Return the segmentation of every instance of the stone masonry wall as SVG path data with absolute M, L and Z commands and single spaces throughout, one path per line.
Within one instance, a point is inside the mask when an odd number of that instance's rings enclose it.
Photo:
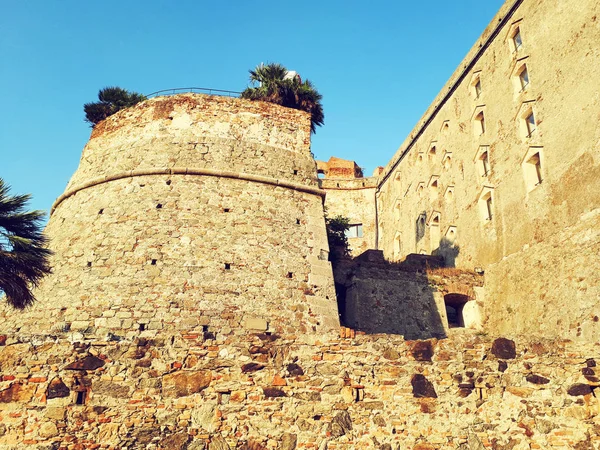
M 191 94 L 153 99 L 119 113 L 96 127 L 66 192 L 57 202 L 46 231 L 54 252 L 53 271 L 36 291 L 37 303 L 26 311 L 12 311 L 4 306 L 0 309 L 0 330 L 5 332 L 44 333 L 75 331 L 102 339 L 108 336 L 152 338 L 167 329 L 198 333 L 227 329 L 258 330 L 293 335 L 338 329 L 338 317 L 323 216 L 322 191 L 318 190 L 315 164 L 309 149 L 310 119 L 306 113 L 269 104 Z
M 598 277 L 598 211 L 600 207 L 600 128 L 598 124 L 600 97 L 594 80 L 600 78 L 600 4 L 594 0 L 555 0 L 543 1 L 507 1 L 387 166 L 378 183 L 379 247 L 390 261 L 411 253 L 437 254 L 442 250 L 453 251 L 452 265 L 470 270 L 481 267 L 485 272 L 487 330 L 501 333 L 515 331 L 596 341 L 600 336 Z M 526 121 L 532 112 L 535 129 L 528 130 Z M 518 30 L 521 44 L 517 49 L 514 38 Z M 520 78 L 526 68 L 527 83 Z
M 566 341 L 514 341 L 456 332 L 447 340 L 405 341 L 400 336 L 378 335 L 326 340 L 317 337 L 302 343 L 269 333 L 248 334 L 231 328 L 208 333 L 163 333 L 154 339 L 118 340 L 85 340 L 75 333 L 35 337 L 19 335 L 0 336 L 0 446 L 1 450 L 34 449 L 236 449 L 406 449 L 423 450 L 446 449 L 598 449 L 600 442 L 597 360 L 600 355 L 598 344 L 576 344 Z

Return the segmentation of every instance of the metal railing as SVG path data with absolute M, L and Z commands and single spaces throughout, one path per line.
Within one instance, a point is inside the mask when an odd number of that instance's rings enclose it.
M 217 95 L 231 97 L 240 97 L 241 92 L 232 91 L 216 89 L 205 88 L 191 87 L 186 88 L 179 88 L 167 89 L 154 92 L 145 96 L 149 98 L 160 96 L 165 96 L 174 95 L 182 93 L 201 93 L 211 95 Z

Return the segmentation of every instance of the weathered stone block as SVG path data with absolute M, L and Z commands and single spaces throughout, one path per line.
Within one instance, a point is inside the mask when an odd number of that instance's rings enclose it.
M 514 359 L 516 356 L 516 349 L 514 341 L 504 338 L 498 338 L 494 340 L 492 346 L 491 351 L 493 355 L 500 359 Z
M 284 433 L 281 438 L 278 448 L 278 450 L 295 450 L 297 445 L 297 436 L 296 434 L 288 433 Z
M 37 387 L 36 385 L 30 384 L 26 384 L 14 383 L 6 389 L 0 391 L 0 403 L 22 402 L 20 403 L 28 402 L 32 399 Z
M 571 385 L 568 389 L 567 393 L 572 396 L 584 396 L 592 393 L 592 389 L 590 385 L 579 383 Z
M 526 380 L 531 383 L 536 384 L 547 384 L 551 381 L 549 379 L 539 375 L 535 374 L 529 374 L 526 376 Z
M 38 433 L 40 437 L 45 438 L 50 438 L 58 435 L 59 433 L 57 426 L 52 422 L 48 421 L 41 424 L 38 430 Z
M 166 375 L 162 379 L 162 386 L 163 394 L 167 397 L 178 397 L 190 395 L 200 392 L 210 385 L 212 378 L 212 374 L 207 371 L 189 372 L 185 371 L 181 371 Z
M 346 411 L 341 411 L 336 413 L 328 427 L 328 432 L 333 439 L 340 437 L 346 434 L 352 430 L 352 422 L 350 414 Z
M 49 419 L 53 420 L 60 421 L 64 420 L 66 415 L 66 408 L 62 407 L 46 407 L 44 415 L 47 419 Z
M 287 396 L 283 390 L 279 388 L 273 387 L 263 387 L 262 389 L 264 394 L 266 398 L 270 398 L 285 397 Z
M 253 363 L 248 363 L 243 365 L 241 368 L 242 373 L 251 373 L 264 369 L 265 366 L 261 364 L 252 362 Z
M 125 385 L 112 382 L 102 381 L 96 381 L 92 386 L 94 394 L 103 395 L 114 398 L 128 398 L 130 391 L 130 387 Z
M 57 377 L 52 380 L 49 384 L 46 394 L 47 399 L 60 398 L 66 397 L 70 395 L 70 389 L 65 385 L 61 379 Z
M 415 341 L 410 344 L 410 350 L 413 357 L 418 361 L 431 361 L 434 354 L 433 342 L 429 340 L 425 341 Z
M 414 398 L 437 398 L 437 394 L 432 383 L 428 380 L 421 374 L 415 374 L 411 379 L 412 390 Z
M 244 324 L 245 328 L 250 329 L 264 331 L 268 329 L 268 323 L 265 319 L 254 317 L 249 317 L 245 319 Z
M 101 359 L 91 355 L 87 355 L 84 359 L 71 363 L 64 368 L 66 370 L 95 370 L 105 365 L 105 362 Z

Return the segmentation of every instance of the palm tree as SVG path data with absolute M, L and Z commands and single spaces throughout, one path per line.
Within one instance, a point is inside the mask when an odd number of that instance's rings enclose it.
M 261 64 L 254 69 L 249 71 L 250 75 L 250 82 L 254 85 L 242 91 L 241 98 L 271 102 L 287 107 L 301 110 L 311 113 L 311 132 L 316 133 L 316 127 L 324 125 L 324 114 L 321 102 L 322 96 L 309 80 L 302 81 L 300 77 L 289 71 L 282 65 L 276 63 Z
M 9 196 L 9 186 L 0 178 L 0 291 L 4 292 L 7 302 L 15 308 L 22 309 L 36 301 L 31 289 L 36 286 L 45 275 L 51 272 L 49 258 L 52 252 L 46 248 L 47 240 L 41 230 L 41 222 L 45 213 L 38 211 L 25 212 L 25 206 L 31 195 L 23 195 Z
M 89 123 L 93 127 L 101 121 L 120 110 L 134 105 L 147 99 L 144 95 L 137 93 L 128 91 L 119 87 L 107 87 L 100 90 L 98 94 L 98 102 L 84 104 L 85 121 Z

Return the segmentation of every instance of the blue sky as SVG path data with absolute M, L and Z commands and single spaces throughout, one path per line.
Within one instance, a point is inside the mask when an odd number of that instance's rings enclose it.
M 325 123 L 312 138 L 312 149 L 319 160 L 335 156 L 355 160 L 370 175 L 376 166 L 386 164 L 500 7 L 503 0 L 475 0 L 411 2 L 385 1 L 237 1 L 222 2 L 147 0 L 108 0 L 103 2 L 28 0 L 0 0 L 0 78 L 2 106 L 0 110 L 0 176 L 13 187 L 12 193 L 32 193 L 31 208 L 47 210 L 63 191 L 76 166 L 91 129 L 83 120 L 83 104 L 95 100 L 99 88 L 114 85 L 146 94 L 162 89 L 195 86 L 240 91 L 248 84 L 248 70 L 261 62 L 279 62 L 312 81 L 323 96 Z

